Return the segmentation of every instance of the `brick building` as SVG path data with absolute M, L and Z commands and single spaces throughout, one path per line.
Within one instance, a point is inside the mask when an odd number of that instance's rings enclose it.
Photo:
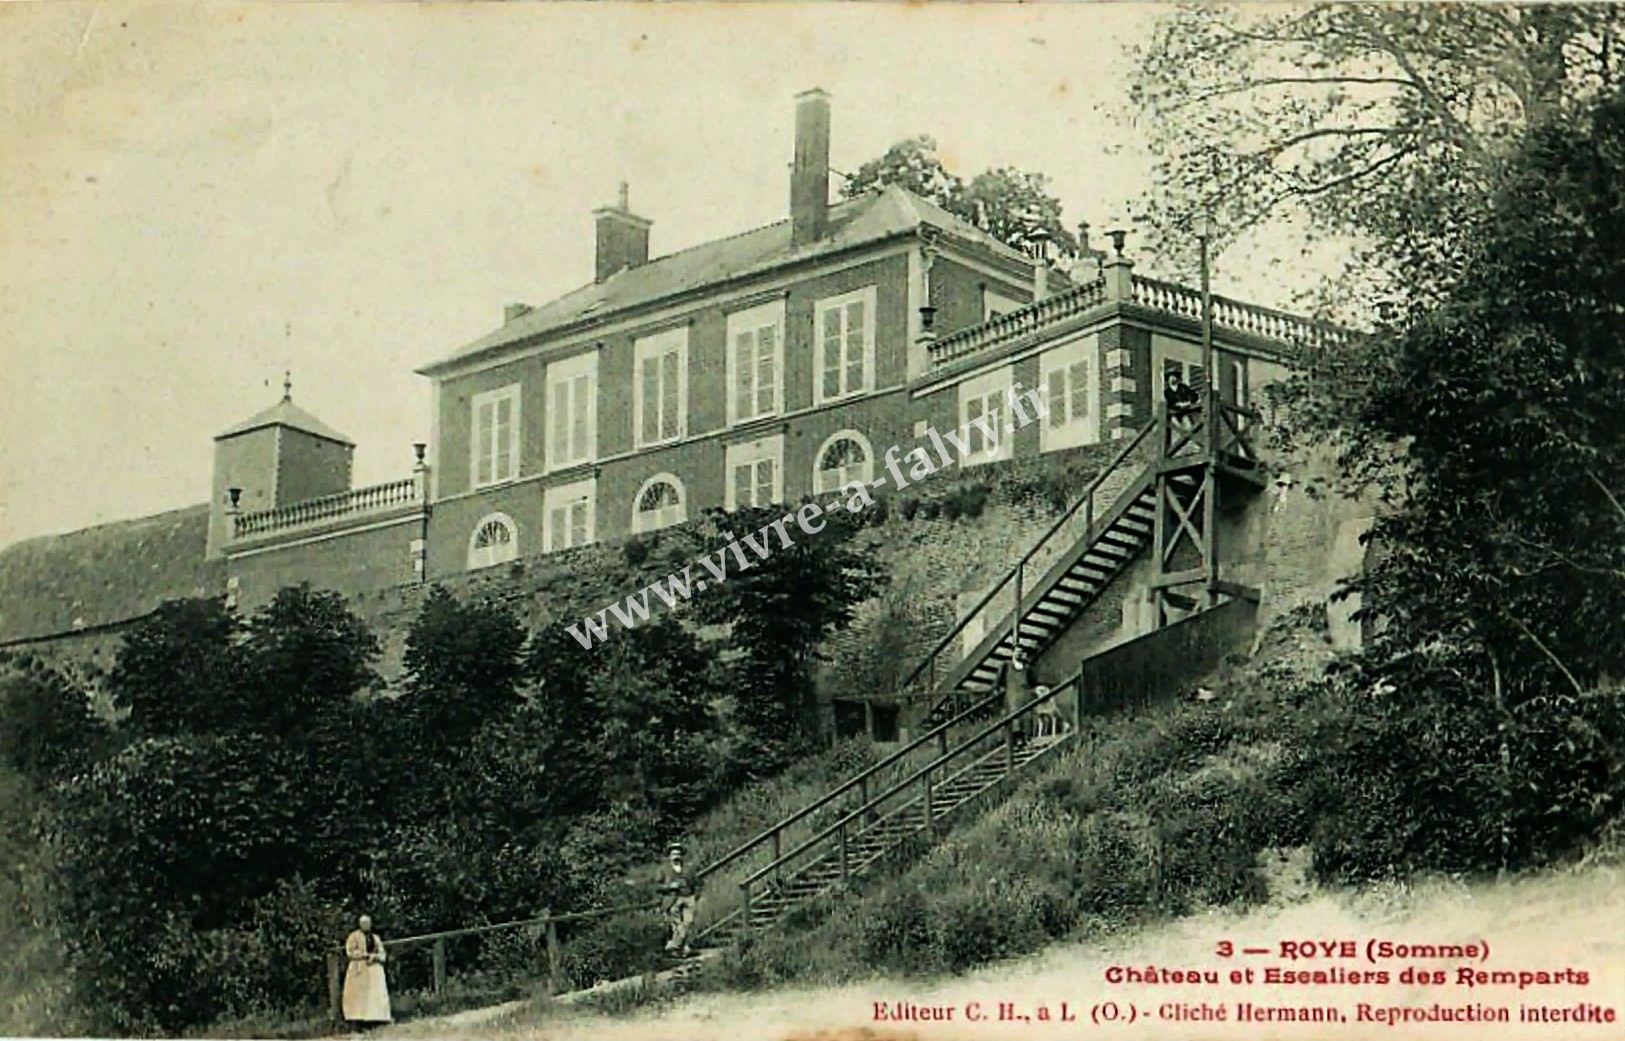
M 212 501 L 192 510 L 23 543 L 0 553 L 0 645 L 23 644 L 122 625 L 170 597 L 226 593 L 251 607 L 298 580 L 352 594 L 436 580 L 682 522 L 708 508 L 787 502 L 873 476 L 887 449 L 997 409 L 1018 386 L 1045 394 L 1047 416 L 961 462 L 966 467 L 1079 448 L 1125 435 L 1146 422 L 1162 372 L 1175 367 L 1200 384 L 1200 295 L 1188 288 L 1135 275 L 1119 234 L 1114 251 L 1063 274 L 898 187 L 830 204 L 830 99 L 816 90 L 799 97 L 787 220 L 651 259 L 651 221 L 632 213 L 624 186 L 617 204 L 597 210 L 594 281 L 547 304 L 507 306 L 501 327 L 417 370 L 434 384 L 430 434 L 409 474 L 381 486 L 350 488 L 351 441 L 284 397 L 275 406 L 217 436 Z M 1214 322 L 1222 394 L 1245 403 L 1283 373 L 1292 345 L 1332 331 L 1290 315 L 1215 297 Z M 152 538 L 161 527 L 164 561 L 146 557 L 151 573 L 107 571 L 84 546 Z

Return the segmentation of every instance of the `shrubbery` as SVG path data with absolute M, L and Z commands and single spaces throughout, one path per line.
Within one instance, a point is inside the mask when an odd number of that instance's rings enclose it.
M 245 618 L 218 600 L 168 603 L 132 630 L 109 675 L 109 693 L 122 718 L 112 729 L 89 714 L 86 692 L 58 672 L 7 660 L 0 682 L 0 760 L 46 790 L 61 943 L 91 1022 L 103 1030 L 176 1032 L 221 1020 L 309 1010 L 320 1004 L 326 958 L 363 910 L 389 938 L 624 903 L 643 894 L 621 881 L 739 782 L 774 771 L 805 746 L 814 645 L 879 586 L 868 551 L 844 545 L 857 524 L 831 515 L 832 537 L 774 554 L 691 608 L 703 622 L 721 623 L 723 639 L 703 642 L 675 616 L 653 619 L 586 651 L 556 625 L 528 634 L 505 608 L 430 591 L 408 635 L 402 683 L 385 693 L 374 670 L 379 643 L 337 595 L 293 587 Z M 568 971 L 582 977 L 631 971 L 659 952 L 660 921 L 635 915 L 577 928 L 568 940 Z M 453 971 L 536 978 L 535 945 L 504 933 L 452 944 Z M 653 551 L 693 548 L 650 538 L 627 562 L 664 567 Z M 412 964 L 398 970 L 408 984 L 422 974 Z

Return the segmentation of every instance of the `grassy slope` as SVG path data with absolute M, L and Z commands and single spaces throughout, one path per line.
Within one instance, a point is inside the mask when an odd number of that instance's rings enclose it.
M 1625 944 L 1618 939 L 1617 923 L 1625 919 L 1625 858 L 1615 854 L 1610 861 L 1471 886 L 1447 878 L 1329 893 L 1296 886 L 1248 910 L 1224 909 L 1151 926 L 1102 941 L 1058 943 L 1033 956 L 996 964 L 950 979 L 883 977 L 841 986 L 807 986 L 764 992 L 696 995 L 673 1005 L 614 1018 L 541 1008 L 467 1032 L 434 1031 L 436 1037 L 545 1038 L 549 1041 L 719 1041 L 742 1037 L 817 1039 L 985 1038 L 992 1037 L 1251 1041 L 1255 1039 L 1514 1038 L 1542 1041 L 1620 1036 L 1621 1025 L 1518 1024 L 1518 1004 L 1572 1006 L 1583 1001 L 1625 1009 Z M 1357 938 L 1374 936 L 1412 943 L 1464 942 L 1486 937 L 1499 949 L 1487 967 L 1517 970 L 1576 966 L 1592 972 L 1592 986 L 1533 990 L 1352 986 L 1344 988 L 1108 985 L 1103 974 L 1109 965 L 1228 969 L 1213 953 L 1219 938 L 1268 944 L 1291 938 Z M 873 1001 L 903 1001 L 960 1008 L 970 1001 L 1015 1001 L 1028 1010 L 1065 1001 L 1083 1012 L 1077 1024 L 982 1024 L 977 1028 L 911 1023 L 892 1028 L 873 1020 Z M 1357 1021 L 1358 1005 L 1424 1007 L 1473 1003 L 1510 1008 L 1512 1023 L 1489 1026 L 1455 1023 L 1394 1027 Z M 1109 999 L 1152 1012 L 1166 1001 L 1227 1005 L 1233 1021 L 1199 1025 L 1149 1022 L 1112 1026 L 1089 1023 L 1088 1007 Z M 1234 1023 L 1234 1005 L 1243 1001 L 1266 1006 L 1333 1004 L 1354 1020 L 1342 1026 Z
M 1302 824 L 1294 804 L 1280 793 L 1297 758 L 1286 744 L 1298 680 L 1318 670 L 1331 652 L 1322 628 L 1300 616 L 1276 629 L 1256 659 L 1232 662 L 1208 679 L 1212 700 L 1184 699 L 1143 715 L 1102 718 L 1089 725 L 1079 745 L 995 809 L 947 838 L 900 876 L 869 885 L 853 899 L 810 907 L 747 952 L 720 965 L 709 983 L 723 988 L 812 981 L 842 983 L 879 973 L 957 973 L 989 961 L 1029 953 L 1059 939 L 1101 937 L 1127 927 L 1209 906 L 1262 901 L 1268 891 L 1259 852 L 1302 842 Z
M 1089 1001 L 1109 997 L 1143 1002 L 1220 1000 L 1283 1004 L 1333 1000 L 1353 1012 L 1356 1001 L 1392 1005 L 1477 1001 L 1514 1008 L 1520 1001 L 1570 1005 L 1583 1000 L 1625 1006 L 1625 946 L 1613 935 L 1625 912 L 1618 837 L 1581 866 L 1484 885 L 1441 879 L 1333 893 L 1309 882 L 1296 809 L 1280 793 L 1294 761 L 1292 691 L 1331 655 L 1321 627 L 1301 616 L 1269 633 L 1258 657 L 1231 664 L 1206 681 L 1215 697 L 1166 705 L 1142 717 L 1099 720 L 1079 749 L 1022 787 L 1008 802 L 952 836 L 896 878 L 874 882 L 847 902 L 815 908 L 709 971 L 699 994 L 666 1011 L 646 1011 L 616 1020 L 537 1007 L 482 1031 L 524 1037 L 786 1036 L 800 1030 L 869 1031 L 873 1000 L 949 1003 L 967 1000 Z M 1418 943 L 1491 939 L 1499 968 L 1591 967 L 1597 987 L 1542 995 L 1391 987 L 1308 992 L 1279 986 L 1213 994 L 1210 989 L 1108 988 L 1101 976 L 1106 964 L 1214 967 L 1217 939 L 1269 944 L 1279 939 L 1374 936 Z M 1256 1025 L 1203 1032 L 1202 1037 L 1256 1036 Z M 1351 1028 L 1340 1036 L 1392 1036 L 1385 1027 Z M 1143 1024 L 1121 1036 L 1152 1036 Z M 1537 1036 L 1567 1036 L 1546 1024 Z

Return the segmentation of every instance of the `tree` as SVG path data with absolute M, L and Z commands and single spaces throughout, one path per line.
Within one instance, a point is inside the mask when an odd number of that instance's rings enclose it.
M 1406 852 L 1408 866 L 1515 866 L 1547 858 L 1592 834 L 1625 803 L 1625 634 L 1617 623 L 1625 613 L 1625 374 L 1625 213 L 1618 186 L 1625 182 L 1625 97 L 1614 95 L 1585 113 L 1538 127 L 1508 160 L 1485 214 L 1462 244 L 1464 262 L 1435 300 L 1415 300 L 1370 340 L 1370 374 L 1349 398 L 1347 467 L 1360 474 L 1387 468 L 1400 495 L 1394 512 L 1376 521 L 1372 535 L 1385 552 L 1350 588 L 1362 594 L 1362 615 L 1383 625 L 1358 663 L 1356 694 L 1365 734 L 1338 762 L 1343 769 L 1391 767 L 1380 785 L 1392 795 L 1391 778 L 1416 774 L 1406 763 L 1429 762 L 1428 782 L 1403 790 L 1413 811 L 1444 797 L 1453 830 L 1420 837 Z M 1330 855 L 1336 863 L 1370 863 L 1340 847 Z
M 461 604 L 440 586 L 430 591 L 408 633 L 404 661 L 406 679 L 405 708 L 413 716 L 419 748 L 430 752 L 463 746 L 484 723 L 510 713 L 519 702 L 525 632 L 511 612 L 499 606 L 481 603 Z
M 88 768 L 102 753 L 108 730 L 92 713 L 87 693 L 56 670 L 36 660 L 26 659 L 0 665 L 0 760 L 36 785 L 46 784 L 76 768 Z
M 1214 213 L 1219 245 L 1274 217 L 1297 218 L 1308 237 L 1351 236 L 1360 243 L 1353 264 L 1362 273 L 1394 276 L 1387 289 L 1416 292 L 1416 282 L 1396 275 L 1392 259 L 1425 260 L 1422 269 L 1454 271 L 1460 258 L 1452 225 L 1491 191 L 1508 156 L 1533 126 L 1573 115 L 1619 79 L 1620 63 L 1615 39 L 1625 22 L 1625 10 L 1613 5 L 1337 4 L 1304 7 L 1188 5 L 1165 17 L 1138 58 L 1127 110 L 1147 131 L 1154 186 L 1135 217 L 1152 249 L 1187 264 L 1195 247 L 1190 230 L 1201 212 Z
M 222 598 L 168 601 L 137 623 L 124 639 L 108 679 L 114 706 L 129 712 L 125 724 L 134 734 L 146 736 L 220 733 L 237 725 L 242 691 L 237 644 L 242 633 L 239 619 Z
M 842 186 L 843 198 L 854 198 L 890 185 L 901 187 L 939 206 L 1018 250 L 1029 253 L 1041 241 L 1053 242 L 1058 260 L 1073 260 L 1082 256 L 1078 238 L 1063 225 L 1061 203 L 1048 192 L 1048 177 L 1007 167 L 978 174 L 968 185 L 959 177 L 948 171 L 936 153 L 936 141 L 930 136 L 921 134 L 893 145 L 884 155 L 863 164 Z
M 862 524 L 858 514 L 833 509 L 822 514 L 826 527 L 814 537 L 797 539 L 790 547 L 781 546 L 694 600 L 695 617 L 704 622 L 729 624 L 736 679 L 731 685 L 737 722 L 760 751 L 759 772 L 771 772 L 804 748 L 818 730 L 812 668 L 822 639 L 851 619 L 856 605 L 880 592 L 886 573 L 870 550 L 853 545 L 852 537 Z M 728 529 L 712 542 L 713 553 L 725 553 L 735 534 L 775 538 L 765 526 L 781 518 L 777 508 L 746 508 L 722 518 Z
M 350 715 L 355 695 L 377 681 L 372 666 L 379 652 L 379 644 L 362 620 L 350 612 L 340 594 L 314 590 L 307 584 L 281 589 L 272 601 L 255 613 L 245 625 L 242 652 L 243 697 L 236 725 L 243 729 L 258 728 L 268 732 L 315 740 L 326 725 L 340 725 Z

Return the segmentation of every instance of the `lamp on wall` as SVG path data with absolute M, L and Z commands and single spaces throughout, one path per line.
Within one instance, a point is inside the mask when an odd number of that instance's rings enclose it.
M 240 505 L 240 500 L 243 489 L 239 487 L 228 488 L 228 497 L 231 512 L 237 512 Z

